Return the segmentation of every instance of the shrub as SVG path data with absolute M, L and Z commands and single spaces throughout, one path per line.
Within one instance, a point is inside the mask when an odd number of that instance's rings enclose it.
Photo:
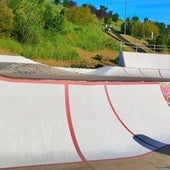
M 104 58 L 103 57 L 102 55 L 98 55 L 98 54 L 93 58 L 100 61 Z
M 41 30 L 42 27 L 41 26 L 42 13 L 40 7 L 40 5 L 36 3 L 30 1 L 24 0 L 16 1 L 15 3 L 15 0 L 11 0 L 10 2 L 9 0 L 9 5 L 12 9 L 15 16 L 14 21 L 14 35 L 16 38 L 18 40 L 23 43 L 30 43 L 28 44 L 34 43 L 38 43 L 40 38 Z
M 0 36 L 3 37 L 10 36 L 13 28 L 13 20 L 14 16 L 11 9 L 8 7 L 6 2 L 4 1 L 0 1 Z
M 89 7 L 70 7 L 72 8 L 68 8 L 68 10 L 66 12 L 66 16 L 69 21 L 74 23 L 77 24 L 84 24 L 82 25 L 93 23 L 94 21 L 94 17 Z

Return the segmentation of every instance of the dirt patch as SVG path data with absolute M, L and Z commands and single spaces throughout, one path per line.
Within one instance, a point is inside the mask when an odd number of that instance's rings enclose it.
M 0 54 L 13 55 L 15 54 L 9 50 L 4 49 L 0 47 Z
M 50 66 L 67 67 L 71 67 L 73 65 L 78 65 L 76 66 L 83 65 L 88 68 L 95 68 L 95 66 L 99 65 L 103 65 L 103 66 L 107 65 L 111 65 L 112 66 L 116 65 L 114 61 L 114 59 L 118 57 L 119 53 L 118 51 L 114 51 L 107 49 L 99 51 L 91 52 L 87 51 L 77 47 L 76 50 L 80 57 L 80 59 L 76 60 L 68 61 L 64 61 L 60 60 L 56 61 L 55 59 L 44 59 L 38 58 L 34 60 L 37 61 L 41 63 L 43 63 Z M 93 58 L 97 55 L 101 55 L 102 56 L 102 60 L 100 61 Z

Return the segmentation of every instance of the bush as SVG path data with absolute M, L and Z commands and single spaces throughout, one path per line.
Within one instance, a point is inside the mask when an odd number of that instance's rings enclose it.
M 49 31 L 53 34 L 57 33 L 57 32 L 62 30 L 63 29 L 64 21 L 64 16 L 58 13 L 55 13 L 52 8 L 52 6 L 48 5 L 46 5 L 44 15 L 43 17 L 44 21 L 44 29 Z
M 100 61 L 104 58 L 103 57 L 102 55 L 98 55 L 98 54 L 93 58 Z
M 19 1 L 12 0 L 10 1 L 9 2 L 9 7 L 10 5 L 12 9 L 15 16 L 14 21 L 14 35 L 17 40 L 23 43 L 27 43 L 29 44 L 34 43 L 38 43 L 40 40 L 40 36 L 42 28 L 41 24 L 42 14 L 39 4 L 29 1 L 25 0 Z
M 68 8 L 66 12 L 66 16 L 69 21 L 74 23 L 77 24 L 84 24 L 82 25 L 90 24 L 94 22 L 94 17 L 89 7 L 70 7 L 72 8 Z
M 13 20 L 14 16 L 11 9 L 9 8 L 8 7 L 5 1 L 0 1 L 0 36 L 3 37 L 10 36 L 13 28 Z

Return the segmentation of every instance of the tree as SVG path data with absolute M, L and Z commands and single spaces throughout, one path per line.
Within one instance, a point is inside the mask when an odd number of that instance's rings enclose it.
M 85 7 L 89 7 L 91 10 L 92 14 L 96 14 L 96 10 L 97 11 L 96 7 L 90 4 L 84 4 L 81 6 Z
M 131 35 L 131 33 L 132 23 L 133 23 L 130 17 L 126 18 L 126 20 L 126 34 Z M 121 25 L 121 33 L 124 33 L 125 31 L 124 32 L 125 27 L 125 23 L 124 21 Z
M 138 16 L 134 16 L 131 18 L 132 22 L 134 22 L 139 21 L 139 17 Z
M 107 13 L 107 9 L 109 9 L 103 5 L 100 5 L 100 9 L 96 11 L 96 15 L 98 19 L 102 19 L 106 17 Z
M 144 21 L 144 38 L 152 38 L 151 36 L 153 33 L 153 38 L 156 38 L 159 34 L 159 27 L 154 23 L 150 21 L 146 21 L 145 23 Z
M 54 0 L 55 5 L 56 4 L 59 4 L 60 2 L 60 0 Z
M 9 5 L 12 9 L 15 16 L 14 21 L 14 29 L 13 33 L 17 40 L 24 43 L 36 43 L 39 41 L 42 25 L 41 23 L 42 19 L 42 12 L 39 4 L 31 1 L 25 0 L 10 0 Z
M 0 0 L 0 36 L 10 36 L 13 28 L 13 22 L 14 16 L 11 9 L 7 6 L 7 4 L 4 0 Z
M 119 19 L 119 15 L 120 14 L 117 13 L 113 14 L 112 19 L 113 22 L 117 22 Z
M 82 7 L 73 7 L 68 9 L 66 13 L 66 16 L 68 20 L 74 23 L 79 24 L 88 24 L 93 23 L 94 19 L 94 17 L 92 13 L 90 8 L 89 7 L 85 7 L 81 6 Z
M 49 31 L 53 34 L 54 34 L 59 31 L 61 31 L 64 23 L 64 16 L 61 14 L 57 13 L 53 11 L 52 6 L 48 5 L 46 5 L 44 15 L 43 17 L 44 21 L 44 28 Z
M 75 1 L 71 0 L 63 0 L 63 6 L 66 7 L 73 7 L 77 6 L 77 3 Z
M 143 24 L 139 21 L 135 21 L 135 23 L 134 21 L 131 28 L 131 32 L 132 36 L 139 38 L 137 37 L 142 38 L 143 38 L 144 34 Z

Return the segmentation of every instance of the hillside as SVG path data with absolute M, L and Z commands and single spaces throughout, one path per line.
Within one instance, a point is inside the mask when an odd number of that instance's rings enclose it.
M 112 25 L 119 34 L 122 27 L 123 21 L 118 18 L 114 22 L 112 18 L 114 15 L 108 17 L 108 13 L 105 8 L 103 9 L 95 9 L 92 12 L 92 7 L 87 5 L 78 7 L 71 1 L 74 4 L 52 3 L 52 1 L 46 0 L 39 1 L 33 0 L 30 1 L 26 0 L 18 1 L 12 0 L 10 1 L 2 1 L 0 5 L 4 7 L 0 9 L 0 17 L 2 21 L 0 24 L 0 54 L 7 54 L 20 55 L 45 64 L 55 66 L 76 67 L 95 68 L 107 65 L 113 65 L 117 64 L 117 58 L 120 50 L 130 51 L 135 49 L 126 45 L 122 45 L 119 41 L 106 33 L 105 25 Z M 130 39 L 129 42 L 137 42 L 136 40 L 130 36 L 126 36 L 125 39 Z M 138 44 L 147 44 L 138 40 Z
M 8 8 L 7 4 L 3 4 L 8 10 L 0 12 L 0 16 L 8 16 L 6 11 L 10 11 L 10 13 L 13 8 L 13 14 L 11 16 L 10 21 L 13 20 L 14 24 L 10 27 L 11 29 L 6 32 L 7 26 L 2 29 L 3 37 L 0 33 L 0 54 L 8 54 L 21 55 L 28 58 L 50 65 L 56 66 L 79 67 L 83 67 L 92 68 L 101 66 L 106 65 L 114 65 L 113 61 L 117 56 L 119 48 L 119 43 L 115 40 L 108 36 L 104 31 L 104 26 L 103 21 L 99 19 L 91 13 L 89 7 L 74 7 L 65 9 L 65 7 L 61 4 L 56 4 L 45 1 L 40 4 L 24 0 L 23 1 L 15 3 L 15 1 L 10 1 Z M 95 59 L 96 55 L 101 57 L 99 59 Z M 15 5 L 18 3 L 20 5 Z M 24 5 L 24 8 L 21 6 Z M 31 15 L 28 14 L 31 12 Z
M 75 66 L 76 67 L 82 67 L 95 68 L 95 66 L 99 65 L 115 65 L 114 59 L 118 58 L 119 52 L 117 51 L 106 49 L 98 51 L 92 52 L 82 49 L 78 47 L 77 46 L 76 50 L 78 53 L 80 57 L 78 60 L 71 60 L 65 61 L 61 60 L 47 59 L 38 58 L 34 59 L 34 60 L 39 62 L 50 66 L 67 67 Z M 13 52 L 6 49 L 0 48 L 0 54 L 14 55 L 18 55 Z M 100 61 L 99 61 L 93 58 L 97 55 L 102 55 L 103 57 L 104 58 Z

